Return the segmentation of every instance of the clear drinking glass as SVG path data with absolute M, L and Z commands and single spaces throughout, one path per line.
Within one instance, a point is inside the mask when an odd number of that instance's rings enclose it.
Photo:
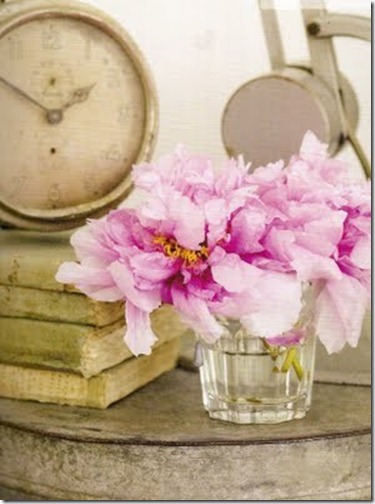
M 253 337 L 237 320 L 221 319 L 221 323 L 226 327 L 226 334 L 211 346 L 200 339 L 199 344 L 201 356 L 200 375 L 204 405 L 211 418 L 242 424 L 269 424 L 304 418 L 311 405 L 315 352 L 315 331 L 312 323 L 313 307 L 313 299 L 311 293 L 304 300 L 304 305 L 298 322 L 289 332 L 297 331 L 301 338 L 298 343 L 283 345 L 271 345 L 265 338 Z

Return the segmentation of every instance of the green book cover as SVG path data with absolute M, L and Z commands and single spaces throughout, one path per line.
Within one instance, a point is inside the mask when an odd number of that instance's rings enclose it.
M 131 353 L 123 340 L 125 328 L 123 319 L 111 325 L 99 328 L 86 325 L 35 320 L 25 318 L 5 317 L 0 317 L 0 362 L 7 363 L 29 365 L 73 371 L 82 375 L 87 378 L 98 374 L 102 371 L 132 357 Z M 158 340 L 154 347 L 181 335 L 185 329 L 171 306 L 164 305 L 153 313 L 151 317 L 152 325 Z
M 0 363 L 0 396 L 10 398 L 97 408 L 105 408 L 111 404 L 125 397 L 134 391 L 150 382 L 165 372 L 174 368 L 176 364 L 179 344 L 176 338 L 157 346 L 149 356 L 134 357 L 106 370 L 94 377 L 86 378 L 71 372 L 52 370 L 38 367 L 32 368 L 23 366 Z
M 108 303 L 95 301 L 82 294 L 76 293 L 61 292 L 49 290 L 42 290 L 33 288 L 5 285 L 0 285 L 0 317 L 18 317 L 36 319 L 47 321 L 66 322 L 90 325 L 100 327 L 111 324 L 119 320 L 124 318 L 124 302 L 119 302 Z
M 60 264 L 65 261 L 75 261 L 75 256 L 74 251 L 69 242 L 70 233 L 65 232 L 49 233 L 42 233 L 30 231 L 16 230 L 2 230 L 0 233 L 0 284 L 7 285 L 30 287 L 38 289 L 43 289 L 61 291 L 74 291 L 74 288 L 60 283 L 55 280 L 55 275 Z

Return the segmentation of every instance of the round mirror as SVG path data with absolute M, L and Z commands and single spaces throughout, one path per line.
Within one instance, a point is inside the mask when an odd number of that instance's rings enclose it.
M 317 137 L 329 145 L 329 154 L 335 154 L 344 141 L 340 126 L 340 119 L 333 94 L 324 83 L 305 69 L 289 67 L 280 72 L 260 77 L 246 83 L 232 95 L 224 111 L 222 123 L 222 137 L 228 154 L 235 157 L 241 153 L 245 160 L 252 163 L 252 169 L 280 159 L 289 160 L 292 154 L 298 152 L 303 137 L 307 130 L 313 131 Z M 345 95 L 349 95 L 349 109 L 353 127 L 356 123 L 358 115 L 357 105 L 354 94 L 345 83 Z

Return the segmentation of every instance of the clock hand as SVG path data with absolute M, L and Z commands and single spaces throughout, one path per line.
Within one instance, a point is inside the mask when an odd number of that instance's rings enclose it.
M 92 89 L 96 84 L 97 83 L 95 83 L 88 86 L 76 89 L 71 95 L 71 96 L 67 103 L 66 103 L 62 106 L 61 110 L 65 110 L 75 104 L 80 103 L 81 103 L 87 100 Z
M 1 82 L 10 88 L 18 94 L 22 96 L 26 99 L 40 108 L 46 112 L 50 111 L 49 110 L 49 109 L 32 97 L 18 87 L 13 84 L 4 78 L 4 77 L 0 76 L 0 82 Z
M 51 124 L 56 124 L 60 123 L 63 119 L 63 111 L 75 104 L 80 103 L 86 101 L 89 96 L 91 90 L 95 85 L 95 83 L 89 86 L 84 87 L 76 89 L 72 94 L 71 97 L 65 105 L 58 109 L 51 109 L 45 106 L 17 86 L 10 82 L 6 79 L 0 75 L 0 81 L 11 89 L 18 94 L 41 109 L 46 113 L 46 117 L 47 121 Z
M 71 95 L 70 99 L 61 108 L 57 109 L 47 109 L 46 118 L 50 124 L 58 124 L 63 120 L 64 112 L 66 109 L 77 103 L 85 102 L 89 96 L 91 90 L 95 85 L 96 83 L 92 84 L 92 85 L 76 89 Z
M 63 117 L 63 113 L 62 109 L 50 109 L 39 102 L 24 91 L 15 85 L 4 78 L 4 77 L 0 76 L 0 81 L 11 89 L 15 92 L 41 109 L 46 113 L 46 117 L 47 121 L 51 124 L 56 124 L 62 121 Z

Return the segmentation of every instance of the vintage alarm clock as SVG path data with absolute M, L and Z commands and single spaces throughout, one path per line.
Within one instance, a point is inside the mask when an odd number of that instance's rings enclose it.
M 71 228 L 84 224 L 87 217 L 99 216 L 121 202 L 131 190 L 130 170 L 133 164 L 151 156 L 157 130 L 157 99 L 153 80 L 144 58 L 128 33 L 115 21 L 98 10 L 81 3 L 62 0 L 16 0 L 0 6 L 0 221 L 7 226 L 39 230 L 58 230 Z

